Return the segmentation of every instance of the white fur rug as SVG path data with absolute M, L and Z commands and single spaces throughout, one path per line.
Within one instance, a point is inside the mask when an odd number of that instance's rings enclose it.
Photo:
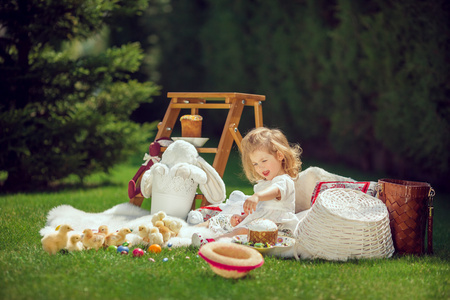
M 54 208 L 48 212 L 46 226 L 40 230 L 41 237 L 54 231 L 58 225 L 67 224 L 71 225 L 75 229 L 68 234 L 81 234 L 84 229 L 91 229 L 95 231 L 102 225 L 107 225 L 110 232 L 114 232 L 124 227 L 129 228 L 134 231 L 125 238 L 133 245 L 145 244 L 137 232 L 140 225 L 150 226 L 152 217 L 150 212 L 132 204 L 128 203 L 121 203 L 101 213 L 90 213 L 79 210 L 69 205 L 61 205 Z M 178 236 L 170 239 L 165 246 L 170 243 L 175 247 L 182 247 L 191 245 L 193 233 L 199 233 L 205 238 L 217 238 L 217 234 L 205 227 L 196 227 L 188 225 L 184 220 L 179 219 L 183 225 Z M 275 256 L 288 257 L 294 257 L 294 246 L 288 249 L 279 251 Z M 231 242 L 232 238 L 223 238 L 217 241 L 224 242 Z M 306 211 L 296 215 L 301 219 L 305 215 Z M 300 250 L 299 255 L 302 254 Z
M 71 225 L 74 229 L 70 234 L 81 234 L 84 229 L 90 229 L 97 230 L 100 225 L 107 225 L 110 232 L 114 232 L 124 227 L 130 228 L 133 232 L 127 235 L 127 239 L 132 245 L 140 244 L 143 242 L 137 233 L 140 225 L 151 225 L 151 220 L 152 216 L 148 211 L 129 203 L 121 203 L 101 213 L 90 213 L 79 210 L 69 205 L 62 205 L 54 208 L 48 213 L 46 226 L 39 231 L 42 236 L 55 231 L 57 225 L 67 224 Z M 214 238 L 216 234 L 207 228 L 190 226 L 183 220 L 179 219 L 183 225 L 177 237 L 173 237 L 168 243 L 171 243 L 173 247 L 187 246 L 191 245 L 191 238 L 193 233 L 200 233 L 206 238 Z

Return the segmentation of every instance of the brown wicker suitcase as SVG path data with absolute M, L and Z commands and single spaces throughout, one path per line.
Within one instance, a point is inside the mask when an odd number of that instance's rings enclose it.
M 433 207 L 432 203 L 434 192 L 429 183 L 392 179 L 378 179 L 378 198 L 384 202 L 388 209 L 390 217 L 390 225 L 395 249 L 398 254 L 410 254 L 423 255 L 425 252 L 425 231 L 428 219 L 428 238 L 427 253 L 432 254 L 432 225 Z

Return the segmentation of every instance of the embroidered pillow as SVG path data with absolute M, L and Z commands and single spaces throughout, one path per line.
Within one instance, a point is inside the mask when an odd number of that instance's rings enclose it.
M 216 216 L 218 214 L 222 211 L 219 207 L 219 205 L 208 205 L 210 206 L 201 207 L 196 210 L 197 211 L 201 213 L 203 217 L 203 220 L 204 222 L 208 220 L 212 217 Z
M 377 193 L 376 188 L 377 183 L 369 181 L 367 182 L 361 182 L 339 181 L 330 181 L 326 182 L 318 182 L 315 187 L 312 194 L 311 201 L 311 207 L 315 202 L 320 193 L 328 189 L 337 188 L 348 188 L 361 191 L 376 198 Z

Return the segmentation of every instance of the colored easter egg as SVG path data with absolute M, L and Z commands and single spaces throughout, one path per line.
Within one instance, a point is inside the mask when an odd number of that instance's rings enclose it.
M 153 258 L 149 258 L 148 261 L 152 262 L 156 262 L 155 261 Z
M 140 248 L 135 248 L 132 253 L 133 255 L 133 257 L 140 257 L 144 255 L 144 251 Z
M 168 260 L 168 258 L 164 258 L 163 261 L 163 262 L 167 262 Z
M 172 243 L 168 243 L 167 245 L 169 248 L 172 247 Z
M 117 248 L 117 252 L 122 253 L 123 251 L 127 252 L 128 255 L 129 249 L 129 248 L 125 246 L 120 246 L 118 247 Z
M 162 250 L 160 245 L 156 244 L 152 244 L 148 249 L 150 251 L 154 253 L 160 253 Z
M 117 246 L 113 245 L 110 245 L 107 249 L 107 251 L 110 251 L 117 252 Z

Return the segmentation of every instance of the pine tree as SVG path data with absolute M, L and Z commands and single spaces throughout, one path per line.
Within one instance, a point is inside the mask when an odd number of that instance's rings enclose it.
M 137 0 L 120 2 L 115 0 L 51 0 L 47 1 L 1 0 L 0 5 L 0 89 L 1 93 L 0 116 L 0 170 L 9 173 L 4 187 L 11 189 L 37 188 L 74 173 L 81 178 L 95 172 L 108 170 L 115 164 L 124 160 L 131 151 L 151 134 L 149 125 L 142 127 L 130 121 L 129 116 L 141 103 L 151 101 L 151 96 L 157 94 L 159 88 L 150 82 L 139 82 L 131 77 L 137 71 L 144 56 L 138 42 L 107 49 L 96 55 L 75 55 L 71 46 L 78 41 L 83 41 L 98 34 L 119 14 L 136 14 L 146 8 L 148 0 Z

